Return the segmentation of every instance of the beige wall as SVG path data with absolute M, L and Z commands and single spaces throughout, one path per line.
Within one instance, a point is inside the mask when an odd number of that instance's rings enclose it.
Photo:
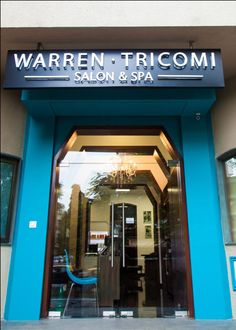
M 1 5 L 3 14 L 2 17 L 2 27 L 100 27 L 130 27 L 134 26 L 138 27 L 173 26 L 230 26 L 236 24 L 235 16 L 236 8 L 236 4 L 232 1 L 132 1 L 3 1 Z M 42 10 L 44 15 L 38 15 Z
M 24 134 L 25 123 L 26 117 L 26 112 L 21 102 L 20 104 L 20 92 L 13 90 L 2 90 L 1 93 L 1 152 L 20 157 L 22 157 L 23 150 Z
M 149 254 L 154 252 L 154 244 L 153 221 L 153 207 L 151 203 L 144 190 L 139 190 L 136 192 L 123 192 L 118 195 L 116 194 L 108 196 L 102 199 L 102 201 L 94 202 L 91 208 L 91 231 L 110 231 L 110 203 L 128 203 L 132 204 L 137 205 L 137 236 L 138 252 L 139 264 L 144 266 L 144 259 L 141 255 L 145 254 Z M 145 239 L 145 226 L 143 223 L 143 211 L 151 211 L 152 215 L 152 239 Z
M 226 80 L 224 89 L 218 91 L 216 104 L 212 110 L 212 120 L 215 145 L 216 158 L 228 151 L 232 149 L 236 148 L 236 77 Z
M 20 101 L 20 92 L 15 90 L 5 90 L 1 89 L 1 153 L 3 153 L 19 157 L 21 158 L 23 153 L 23 148 L 24 132 L 26 115 L 25 110 L 23 106 Z M 7 246 L 1 246 L 1 318 L 4 312 L 9 269 L 11 254 L 11 245 Z M 2 49 L 2 55 L 6 54 L 6 50 Z M 3 57 L 2 60 L 6 60 Z
M 11 253 L 11 247 L 7 246 L 1 246 L 1 318 L 3 318 L 5 316 L 3 315 L 5 306 L 6 294 L 8 279 L 9 270 Z
M 22 157 L 23 149 L 24 132 L 26 116 L 26 112 L 24 107 L 20 100 L 20 90 L 8 90 L 1 88 L 1 153 L 5 153 L 16 156 Z M 8 49 L 11 48 L 11 46 L 1 42 L 1 86 L 3 86 L 5 66 Z M 15 45 L 12 47 L 16 47 Z

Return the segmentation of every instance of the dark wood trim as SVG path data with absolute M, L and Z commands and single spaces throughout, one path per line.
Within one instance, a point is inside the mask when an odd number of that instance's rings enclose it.
M 56 202 L 57 195 L 56 192 L 56 186 L 58 182 L 59 174 L 58 164 L 64 157 L 75 141 L 76 138 L 80 135 L 160 135 L 161 140 L 167 149 L 173 159 L 178 159 L 180 162 L 182 193 L 182 203 L 185 245 L 186 265 L 186 273 L 189 317 L 194 318 L 194 312 L 193 295 L 190 256 L 189 235 L 188 228 L 187 213 L 186 196 L 183 166 L 183 160 L 163 127 L 150 126 L 147 125 L 138 127 L 134 126 L 124 128 L 115 126 L 104 127 L 90 126 L 86 128 L 85 126 L 81 127 L 74 127 L 66 141 L 56 155 L 54 159 L 52 172 L 51 189 L 50 199 L 49 216 L 47 236 L 46 247 L 44 280 L 42 296 L 41 317 L 46 318 L 48 314 L 50 295 L 51 272 L 52 268 L 52 261 L 54 237 Z
M 57 163 L 61 162 L 64 157 L 65 157 L 66 153 L 70 150 L 78 136 L 77 132 L 78 131 L 74 130 L 73 131 L 67 140 L 63 145 L 61 149 L 58 152 L 55 158 L 57 161 Z
M 186 194 L 185 183 L 184 170 L 184 166 L 182 158 L 180 158 L 180 171 L 182 190 L 181 188 L 182 194 L 182 204 L 183 206 L 182 211 L 183 221 L 184 227 L 183 225 L 183 230 L 185 245 L 186 267 L 187 292 L 188 305 L 189 315 L 187 315 L 191 318 L 194 318 L 194 303 L 193 296 L 192 275 L 191 265 L 190 252 L 189 233 L 188 222 L 187 211 Z
M 88 127 L 88 129 L 83 126 L 84 127 L 78 127 L 74 129 L 76 130 L 78 135 L 92 135 L 90 136 L 97 135 L 148 135 L 160 135 L 162 130 L 160 127 L 144 125 L 145 126 L 124 126 L 126 127 L 109 126 L 109 128 L 106 126 L 96 126 Z
M 56 206 L 56 197 L 57 199 L 56 187 L 58 183 L 59 173 L 59 169 L 57 166 L 57 158 L 55 157 L 53 164 L 52 174 L 51 187 L 50 201 L 49 212 L 49 216 L 47 232 L 46 247 L 45 260 L 44 277 L 42 297 L 41 312 L 41 317 L 45 319 L 48 315 L 49 306 L 50 298 L 50 289 L 52 269 L 52 261 L 54 241 L 55 223 L 54 218 L 55 220 Z
M 217 158 L 219 161 L 226 161 L 231 158 L 236 156 L 236 148 L 234 148 L 230 150 L 221 155 Z
M 154 151 L 157 148 L 154 146 L 112 146 L 106 145 L 108 146 L 82 146 L 80 150 L 82 151 L 95 152 L 99 151 L 106 152 L 128 152 L 139 153 L 145 155 L 152 155 Z
M 162 171 L 165 175 L 166 176 L 168 177 L 170 175 L 170 171 L 164 158 L 161 153 L 161 152 L 157 146 L 155 148 L 156 153 L 154 153 L 154 157 L 156 161 L 160 167 Z
M 169 153 L 173 160 L 174 159 L 178 159 L 180 158 L 180 154 L 178 153 L 177 149 L 173 147 L 174 145 L 174 144 L 170 142 L 170 140 L 169 136 L 168 136 L 166 131 L 163 130 L 160 134 L 160 138 L 163 144 Z

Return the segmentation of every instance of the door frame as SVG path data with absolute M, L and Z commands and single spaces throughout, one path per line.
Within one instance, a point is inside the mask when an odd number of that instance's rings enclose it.
M 41 310 L 40 314 L 41 318 L 47 318 L 48 314 L 50 298 L 50 287 L 52 279 L 52 273 L 54 237 L 56 206 L 57 195 L 56 188 L 59 178 L 59 169 L 57 165 L 64 157 L 79 135 L 155 135 L 155 136 L 159 135 L 166 148 L 173 159 L 177 158 L 180 164 L 180 168 L 182 191 L 183 230 L 185 249 L 186 273 L 187 294 L 188 308 L 188 315 L 190 318 L 194 318 L 194 309 L 193 292 L 191 268 L 189 235 L 187 213 L 186 194 L 184 174 L 183 161 L 182 157 L 175 146 L 175 145 L 166 131 L 164 127 L 160 126 L 144 125 L 146 126 L 133 126 L 129 127 L 115 126 L 109 126 L 109 129 L 105 126 L 74 126 L 64 143 L 53 159 L 51 182 L 49 207 L 46 246 L 44 271 L 44 275 L 42 293 Z

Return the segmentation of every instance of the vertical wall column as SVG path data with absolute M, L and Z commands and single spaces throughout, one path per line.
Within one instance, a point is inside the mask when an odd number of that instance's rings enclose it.
M 226 319 L 232 317 L 226 263 L 220 219 L 219 201 L 218 197 L 213 144 L 210 121 L 209 116 L 205 116 L 198 120 L 193 117 L 182 117 L 182 124 L 183 154 L 186 186 L 187 207 L 190 245 L 190 249 L 195 315 L 195 319 Z
M 20 190 L 13 245 L 6 306 L 5 311 L 5 319 L 10 320 L 36 320 L 40 318 L 41 301 L 44 271 L 44 261 L 45 255 L 50 187 L 53 152 L 54 126 L 54 117 L 40 118 L 34 118 L 29 115 L 27 127 L 22 172 L 20 183 Z M 36 228 L 29 228 L 30 220 L 32 225 L 36 225 Z

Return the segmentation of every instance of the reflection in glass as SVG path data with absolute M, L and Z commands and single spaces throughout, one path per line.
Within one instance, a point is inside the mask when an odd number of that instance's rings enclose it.
M 169 168 L 166 161 L 171 158 L 167 151 L 164 156 L 160 155 L 162 163 L 158 162 L 156 148 L 138 151 L 130 147 L 125 151 L 115 151 L 111 146 L 104 152 L 97 147 L 94 151 L 72 147 L 58 165 L 59 173 L 57 192 L 56 217 L 51 289 L 50 310 L 66 317 L 94 317 L 107 315 L 112 316 L 154 317 L 175 316 L 177 311 L 187 311 L 186 273 L 182 213 L 182 193 L 179 162 L 174 162 Z M 93 285 L 74 285 L 65 313 L 65 306 L 71 285 L 65 266 L 64 249 L 68 250 L 71 273 L 84 278 L 98 276 L 98 288 Z
M 15 191 L 18 160 L 14 158 L 6 156 L 1 156 L 0 169 L 0 177 L 1 199 L 1 205 L 0 203 L 1 211 L 1 226 L 0 230 L 1 236 L 1 243 L 9 243 L 10 239 L 11 228 L 13 208 Z
M 232 157 L 225 162 L 225 174 L 226 192 L 226 196 L 228 204 L 228 210 L 231 233 L 231 241 L 235 243 L 236 243 L 236 157 Z

